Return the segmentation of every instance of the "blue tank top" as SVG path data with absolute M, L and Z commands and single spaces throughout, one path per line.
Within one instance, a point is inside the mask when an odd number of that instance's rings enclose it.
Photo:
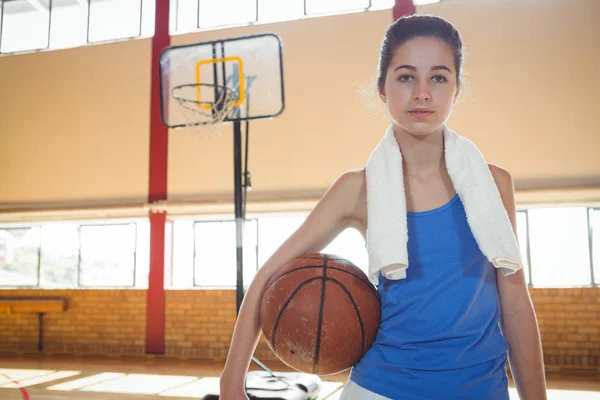
M 366 389 L 395 400 L 483 399 L 490 400 L 505 400 L 509 398 L 506 368 L 507 344 L 499 329 L 499 301 L 496 283 L 496 270 L 481 252 L 471 232 L 461 200 L 457 194 L 449 203 L 432 211 L 407 213 L 409 267 L 404 280 L 387 280 L 380 272 L 377 288 L 381 302 L 381 318 L 380 327 L 372 347 L 352 369 L 350 379 Z

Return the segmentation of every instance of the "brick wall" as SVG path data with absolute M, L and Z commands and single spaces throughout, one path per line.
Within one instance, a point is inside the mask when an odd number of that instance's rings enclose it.
M 1 290 L 0 297 L 64 297 L 68 299 L 68 308 L 66 312 L 45 314 L 43 323 L 44 339 L 44 353 L 48 355 L 58 354 L 71 355 L 145 355 L 146 291 L 134 290 L 89 290 Z M 38 353 L 38 314 L 0 314 L 0 353 L 9 354 Z
M 226 359 L 236 320 L 236 292 L 232 290 L 171 290 L 166 292 L 166 319 L 165 356 L 183 359 L 194 358 L 222 360 Z M 254 354 L 261 361 L 278 360 L 268 347 L 262 334 Z
M 600 288 L 574 288 L 570 289 L 529 289 L 535 307 L 542 338 L 545 362 L 547 370 L 595 370 L 600 372 Z
M 5 290 L 0 292 L 0 296 L 63 296 L 69 298 L 69 310 L 65 313 L 48 313 L 45 318 L 45 354 L 120 355 L 144 355 L 146 292 L 137 290 L 75 290 L 65 291 Z M 600 288 L 575 288 L 571 289 L 530 289 L 538 318 L 543 343 L 545 363 L 548 370 L 588 370 L 600 372 Z M 235 322 L 235 290 L 168 290 L 166 294 L 165 356 L 169 358 L 186 359 L 207 359 L 222 360 L 226 358 Z M 13 315 L 0 314 L 0 353 L 37 352 L 37 316 L 33 314 Z M 261 337 L 254 356 L 263 361 L 277 360 Z

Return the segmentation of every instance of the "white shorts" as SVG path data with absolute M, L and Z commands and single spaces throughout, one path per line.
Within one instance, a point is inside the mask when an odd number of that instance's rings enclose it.
M 338 400 L 391 400 L 390 398 L 377 394 L 371 391 L 360 386 L 354 382 L 350 380 L 348 380 L 344 387 L 340 396 Z

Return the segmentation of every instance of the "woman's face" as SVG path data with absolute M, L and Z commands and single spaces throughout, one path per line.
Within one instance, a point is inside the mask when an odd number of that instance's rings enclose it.
M 449 117 L 458 94 L 459 90 L 453 52 L 451 47 L 440 39 L 431 37 L 418 37 L 408 41 L 398 48 L 390 63 L 387 72 L 384 90 L 380 92 L 380 96 L 387 106 L 388 113 L 393 123 L 412 135 L 423 136 L 439 130 Z

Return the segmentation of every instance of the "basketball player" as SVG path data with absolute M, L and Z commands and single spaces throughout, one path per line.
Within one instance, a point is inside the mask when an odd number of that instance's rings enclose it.
M 443 126 L 449 117 L 462 85 L 463 50 L 460 35 L 451 24 L 437 17 L 416 15 L 397 20 L 387 31 L 380 52 L 377 84 L 380 97 L 385 104 L 402 153 L 409 235 L 409 263 L 418 271 L 419 279 L 387 280 L 381 275 L 378 286 L 382 309 L 381 325 L 373 346 L 353 368 L 341 395 L 341 400 L 386 399 L 411 400 L 443 400 L 450 399 L 505 400 L 509 399 L 506 366 L 508 361 L 521 400 L 546 400 L 545 380 L 539 330 L 522 269 L 512 275 L 504 276 L 489 264 L 478 248 L 467 223 L 462 203 L 455 191 L 445 165 L 443 137 Z M 221 377 L 221 400 L 245 400 L 244 379 L 260 335 L 259 310 L 262 293 L 269 279 L 276 270 L 294 258 L 309 252 L 319 252 L 346 228 L 353 227 L 366 235 L 367 215 L 365 170 L 347 171 L 335 181 L 298 230 L 286 240 L 258 272 L 245 296 L 235 328 L 229 355 Z M 507 213 L 515 229 L 516 211 L 511 174 L 497 166 L 489 165 Z M 452 276 L 463 272 L 468 262 L 470 271 L 477 279 L 463 277 L 449 286 Z M 412 307 L 400 306 L 398 299 L 419 304 L 419 313 Z M 460 237 L 461 249 L 449 245 L 456 236 Z M 430 233 L 436 233 L 436 240 L 430 240 Z M 489 79 L 502 79 L 506 77 L 490 76 Z

